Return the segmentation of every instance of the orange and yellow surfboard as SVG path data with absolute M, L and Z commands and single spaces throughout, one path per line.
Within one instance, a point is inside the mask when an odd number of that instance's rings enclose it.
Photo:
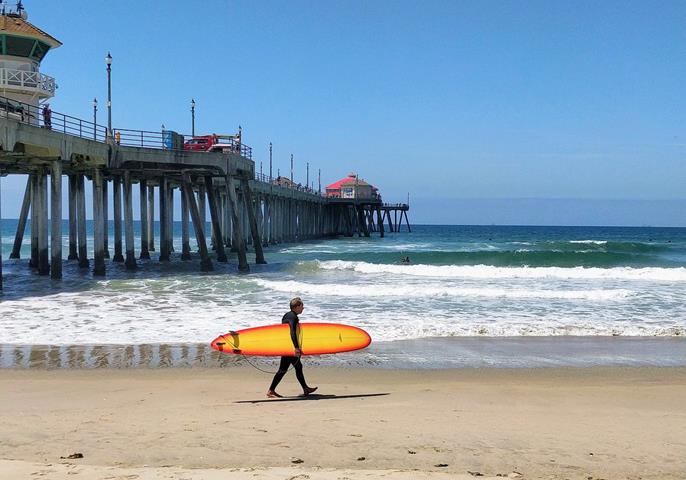
M 290 336 L 289 325 L 285 324 L 279 324 L 251 328 L 230 332 L 215 339 L 211 342 L 211 347 L 223 353 L 262 356 L 294 356 L 294 347 Z M 371 338 L 368 333 L 359 328 L 341 324 L 319 323 L 300 323 L 298 329 L 298 336 L 303 355 L 314 355 L 338 353 L 352 351 L 367 347 L 371 342 Z

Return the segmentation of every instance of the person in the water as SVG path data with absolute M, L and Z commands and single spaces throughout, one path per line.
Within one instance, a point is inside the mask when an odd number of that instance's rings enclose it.
M 316 391 L 318 387 L 309 387 L 305 381 L 301 359 L 302 351 L 298 341 L 297 330 L 299 319 L 298 315 L 302 313 L 304 305 L 300 297 L 295 297 L 290 302 L 290 311 L 285 314 L 282 319 L 282 324 L 288 324 L 290 328 L 290 334 L 294 347 L 294 356 L 281 356 L 280 365 L 266 394 L 270 398 L 280 398 L 283 396 L 276 392 L 276 388 L 289 369 L 290 365 L 294 366 L 296 377 L 303 389 L 303 395 L 306 396 Z

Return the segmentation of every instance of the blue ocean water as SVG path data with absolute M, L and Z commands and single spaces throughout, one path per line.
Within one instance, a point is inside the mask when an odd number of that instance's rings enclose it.
M 26 264 L 31 235 L 25 236 L 21 260 L 8 260 L 17 221 L 3 221 L 2 236 L 5 289 L 0 299 L 0 344 L 80 345 L 101 344 L 203 344 L 227 330 L 278 322 L 292 296 L 302 296 L 306 307 L 301 321 L 326 321 L 353 324 L 368 330 L 376 342 L 395 342 L 442 337 L 508 337 L 609 336 L 678 337 L 686 334 L 686 228 L 451 226 L 413 226 L 413 231 L 369 237 L 341 238 L 271 246 L 266 249 L 267 265 L 253 265 L 250 275 L 238 275 L 235 256 L 226 264 L 216 264 L 215 273 L 200 273 L 199 260 L 180 262 L 180 224 L 176 224 L 176 257 L 169 263 L 142 260 L 136 273 L 127 272 L 121 264 L 107 263 L 108 277 L 99 280 L 72 262 L 64 262 L 64 280 L 56 281 L 34 275 Z M 409 256 L 410 264 L 399 262 Z

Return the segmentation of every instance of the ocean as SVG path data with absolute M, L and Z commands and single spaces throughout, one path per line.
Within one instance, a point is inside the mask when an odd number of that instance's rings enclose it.
M 108 277 L 99 280 L 65 260 L 63 281 L 33 275 L 28 267 L 30 235 L 25 236 L 21 260 L 9 260 L 17 220 L 2 221 L 3 268 L 5 288 L 0 297 L 0 367 L 43 365 L 70 366 L 72 356 L 81 358 L 80 366 L 104 366 L 226 365 L 229 358 L 208 350 L 207 343 L 225 331 L 279 322 L 291 297 L 301 296 L 306 306 L 301 321 L 346 323 L 366 329 L 374 340 L 371 348 L 363 352 L 312 359 L 312 363 L 431 368 L 459 366 L 527 366 L 615 364 L 686 365 L 686 228 L 552 227 L 508 226 L 414 226 L 412 231 L 365 238 L 341 238 L 271 246 L 265 250 L 268 265 L 251 265 L 251 274 L 238 274 L 235 254 L 209 274 L 200 272 L 198 260 L 180 261 L 180 223 L 176 223 L 175 251 L 171 264 L 142 260 L 136 273 L 127 272 L 122 264 L 107 263 Z M 136 248 L 141 243 L 136 229 Z M 400 261 L 409 256 L 409 265 Z

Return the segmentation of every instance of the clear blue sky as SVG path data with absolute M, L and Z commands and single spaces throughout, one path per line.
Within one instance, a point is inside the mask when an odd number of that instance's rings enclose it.
M 404 200 L 409 191 L 413 208 L 411 220 L 421 223 L 580 223 L 686 225 L 686 2 L 680 1 L 339 1 L 284 2 L 224 1 L 25 1 L 30 21 L 65 43 L 47 55 L 41 71 L 57 78 L 59 88 L 52 109 L 90 119 L 93 96 L 100 101 L 100 122 L 106 123 L 106 82 L 104 58 L 109 50 L 113 57 L 113 122 L 115 127 L 158 130 L 161 124 L 183 133 L 190 132 L 190 98 L 196 99 L 196 132 L 231 133 L 242 124 L 245 143 L 254 147 L 256 163 L 268 162 L 267 143 L 274 142 L 275 167 L 287 172 L 289 153 L 295 154 L 297 181 L 305 182 L 305 162 L 310 162 L 312 179 L 321 167 L 324 185 L 353 171 L 378 186 L 387 201 Z M 17 180 L 3 180 L 4 217 L 14 217 L 23 185 Z M 582 202 L 585 214 L 571 217 L 550 214 L 551 199 Z M 518 211 L 507 199 L 528 199 Z M 602 206 L 617 210 L 615 216 L 601 216 Z

